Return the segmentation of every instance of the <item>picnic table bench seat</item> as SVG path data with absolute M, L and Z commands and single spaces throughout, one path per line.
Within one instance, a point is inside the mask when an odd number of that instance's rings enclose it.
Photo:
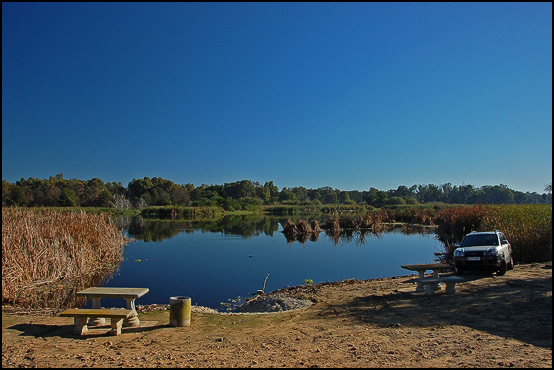
M 425 295 L 435 295 L 435 288 L 437 284 L 441 283 L 445 283 L 446 287 L 445 288 L 445 292 L 449 294 L 455 294 L 455 287 L 456 283 L 463 282 L 466 280 L 462 278 L 454 276 L 443 276 L 445 277 L 420 278 L 415 281 L 419 284 L 423 284 L 425 287 Z
M 134 313 L 133 310 L 121 309 L 70 309 L 58 314 L 62 317 L 74 317 L 74 333 L 81 335 L 88 331 L 87 320 L 90 317 L 96 317 L 111 318 L 111 328 L 110 335 L 117 335 L 121 334 L 121 329 L 123 324 L 123 320 L 128 318 Z
M 425 264 L 421 264 L 401 265 L 401 268 L 406 269 L 412 271 L 417 271 L 419 275 L 419 279 L 416 280 L 417 283 L 416 292 L 422 292 L 426 290 L 426 286 L 420 282 L 425 278 L 425 273 L 428 269 L 433 271 L 432 278 L 439 278 L 439 272 L 447 271 L 452 269 L 451 265 L 443 263 L 427 263 Z M 433 288 L 435 290 L 440 290 L 441 288 L 439 284 L 436 282 Z

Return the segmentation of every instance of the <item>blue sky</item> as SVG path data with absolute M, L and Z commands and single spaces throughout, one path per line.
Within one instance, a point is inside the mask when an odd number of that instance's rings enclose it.
M 100 3 L 2 3 L 2 179 L 13 183 L 23 177 L 47 178 L 63 172 L 65 178 L 92 179 L 121 182 L 126 186 L 133 178 L 162 177 L 180 184 L 221 184 L 246 179 L 259 182 L 272 181 L 279 187 L 331 187 L 343 190 L 396 189 L 399 185 L 440 184 L 506 185 L 514 190 L 543 192 L 544 185 L 552 181 L 552 3 L 301 3 Z

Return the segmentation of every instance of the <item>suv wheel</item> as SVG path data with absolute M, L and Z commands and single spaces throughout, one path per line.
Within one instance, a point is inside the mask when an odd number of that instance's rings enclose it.
M 455 274 L 458 275 L 462 275 L 464 271 L 463 268 L 459 267 L 460 266 L 455 266 Z
M 497 275 L 500 276 L 505 275 L 507 270 L 507 265 L 505 261 L 503 259 L 502 261 L 499 270 L 497 271 Z

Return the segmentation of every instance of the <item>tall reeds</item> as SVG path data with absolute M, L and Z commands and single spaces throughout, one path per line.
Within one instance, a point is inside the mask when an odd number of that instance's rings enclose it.
M 122 231 L 118 229 L 113 221 L 102 215 L 94 215 L 83 213 L 37 212 L 32 210 L 12 207 L 8 208 L 2 207 L 2 301 L 17 302 L 24 296 L 42 286 L 65 281 L 73 281 L 78 278 L 87 278 L 114 270 L 121 262 L 123 249 L 129 240 L 124 237 Z
M 481 226 L 485 230 L 499 230 L 504 233 L 512 246 L 514 260 L 523 263 L 552 261 L 552 205 L 536 205 L 492 205 L 486 207 L 487 211 Z
M 438 230 L 441 235 L 448 256 L 450 257 L 455 249 L 454 242 L 460 242 L 464 235 L 472 231 L 491 231 L 498 230 L 504 233 L 511 244 L 513 257 L 516 262 L 523 263 L 552 261 L 552 205 L 537 205 L 483 205 L 467 206 L 445 209 L 435 213 L 434 222 L 439 226 Z
M 383 227 L 383 223 L 394 222 L 394 215 L 391 216 L 390 210 L 378 209 L 372 212 L 367 212 L 360 214 L 340 214 L 336 213 L 327 218 L 324 223 L 323 228 L 334 233 L 340 232 L 342 230 L 356 230 L 371 228 L 375 229 Z

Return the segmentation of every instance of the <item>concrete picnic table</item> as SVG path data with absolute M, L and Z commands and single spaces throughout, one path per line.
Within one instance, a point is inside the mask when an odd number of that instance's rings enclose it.
M 419 279 L 425 279 L 424 273 L 428 270 L 432 270 L 433 274 L 432 278 L 439 278 L 439 272 L 452 269 L 452 266 L 442 263 L 433 263 L 431 264 L 419 264 L 405 265 L 401 265 L 401 269 L 402 268 L 412 271 L 417 271 L 419 274 Z M 421 292 L 425 291 L 424 284 L 417 282 L 416 292 Z M 437 284 L 434 290 L 439 290 L 441 286 Z
M 135 306 L 135 300 L 148 292 L 149 288 L 124 288 L 102 287 L 91 287 L 75 293 L 79 296 L 84 296 L 92 299 L 92 309 L 101 309 L 100 299 L 104 297 L 113 297 L 124 298 L 127 302 L 127 309 L 133 311 L 132 315 L 124 320 L 123 326 L 127 327 L 132 326 L 139 326 L 140 324 Z M 105 319 L 98 317 L 90 317 L 88 324 L 92 326 L 95 325 L 101 325 L 105 324 Z

